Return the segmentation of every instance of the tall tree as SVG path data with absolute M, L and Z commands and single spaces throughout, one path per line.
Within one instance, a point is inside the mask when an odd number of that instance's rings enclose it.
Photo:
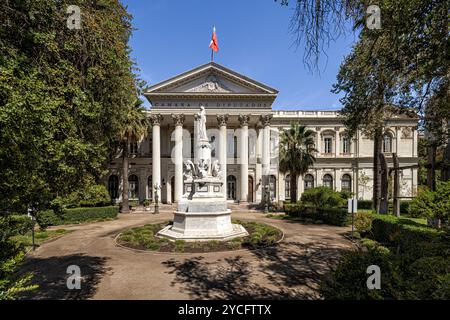
M 127 109 L 134 104 L 138 95 L 136 88 L 137 81 L 128 43 L 132 30 L 130 16 L 123 5 L 117 0 L 0 0 L 0 207 L 0 230 L 7 230 L 0 237 L 0 292 L 13 292 L 7 296 L 12 299 L 20 282 L 9 277 L 20 262 L 20 250 L 4 250 L 10 243 L 10 217 L 12 213 L 26 213 L 28 205 L 38 209 L 46 208 L 54 198 L 68 194 L 82 187 L 87 178 L 98 179 L 107 169 L 109 151 L 114 144 L 122 125 L 122 118 Z M 78 5 L 81 11 L 81 29 L 72 29 L 67 26 L 69 5 Z
M 314 153 L 318 151 L 314 147 L 314 132 L 296 123 L 292 123 L 289 129 L 281 131 L 280 140 L 280 154 L 279 167 L 280 171 L 284 173 L 289 172 L 290 178 L 290 193 L 291 201 L 296 201 L 297 197 L 297 177 L 307 172 L 308 169 L 314 164 L 315 160 Z
M 121 213 L 129 213 L 129 183 L 128 178 L 129 156 L 129 152 L 130 144 L 136 142 L 148 132 L 148 128 L 149 122 L 145 110 L 138 105 L 127 108 L 127 113 L 124 115 L 122 123 L 122 129 L 119 133 L 119 141 L 121 142 L 122 156 L 122 202 Z

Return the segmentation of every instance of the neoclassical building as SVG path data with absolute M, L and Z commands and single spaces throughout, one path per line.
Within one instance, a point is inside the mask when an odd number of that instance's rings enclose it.
M 262 199 L 264 185 L 268 185 L 273 201 L 283 201 L 290 197 L 290 183 L 289 174 L 278 171 L 278 156 L 279 132 L 294 122 L 304 125 L 315 132 L 317 159 L 314 166 L 304 175 L 297 178 L 298 198 L 305 189 L 317 186 L 327 186 L 336 190 L 348 190 L 357 194 L 359 199 L 371 199 L 373 170 L 373 141 L 360 133 L 350 139 L 336 111 L 273 110 L 272 105 L 278 94 L 277 90 L 215 63 L 210 62 L 150 87 L 144 94 L 151 104 L 148 114 L 152 125 L 147 136 L 130 143 L 129 150 L 131 155 L 129 172 L 130 198 L 138 200 L 154 199 L 155 185 L 160 186 L 160 200 L 164 203 L 178 202 L 184 192 L 183 173 L 183 160 L 194 159 L 196 126 L 195 116 L 201 105 L 206 108 L 208 135 L 213 146 L 212 155 L 221 165 L 226 192 L 225 197 L 230 201 L 257 203 Z M 418 140 L 417 119 L 406 116 L 397 116 L 386 120 L 383 147 L 389 165 L 393 165 L 391 153 L 397 153 L 401 167 L 408 167 L 401 171 L 401 197 L 412 197 L 417 188 L 417 170 L 414 166 L 418 164 L 417 144 Z M 109 176 L 105 177 L 111 196 L 119 202 L 121 195 L 121 158 L 119 154 L 111 163 Z

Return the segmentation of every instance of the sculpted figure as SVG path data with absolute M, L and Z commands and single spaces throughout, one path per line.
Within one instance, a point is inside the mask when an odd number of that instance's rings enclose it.
M 200 108 L 200 112 L 197 114 L 198 122 L 198 139 L 199 141 L 206 140 L 207 142 L 208 138 L 206 132 L 206 114 L 205 109 L 202 105 Z

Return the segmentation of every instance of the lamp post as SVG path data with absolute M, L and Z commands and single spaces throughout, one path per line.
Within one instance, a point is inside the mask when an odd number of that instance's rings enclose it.
M 27 215 L 29 216 L 32 221 L 32 250 L 35 251 L 35 224 L 36 222 L 35 213 L 32 207 L 30 205 L 27 210 Z
M 154 214 L 159 214 L 159 191 L 161 188 L 159 184 L 155 184 L 154 188 L 155 192 L 155 209 Z

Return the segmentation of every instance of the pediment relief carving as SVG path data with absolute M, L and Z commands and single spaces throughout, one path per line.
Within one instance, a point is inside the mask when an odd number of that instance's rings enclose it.
M 185 91 L 186 92 L 199 92 L 206 93 L 204 92 L 224 93 L 228 93 L 233 92 L 215 76 L 213 75 L 209 75 L 206 79 L 206 81 L 201 84 L 194 87 Z

